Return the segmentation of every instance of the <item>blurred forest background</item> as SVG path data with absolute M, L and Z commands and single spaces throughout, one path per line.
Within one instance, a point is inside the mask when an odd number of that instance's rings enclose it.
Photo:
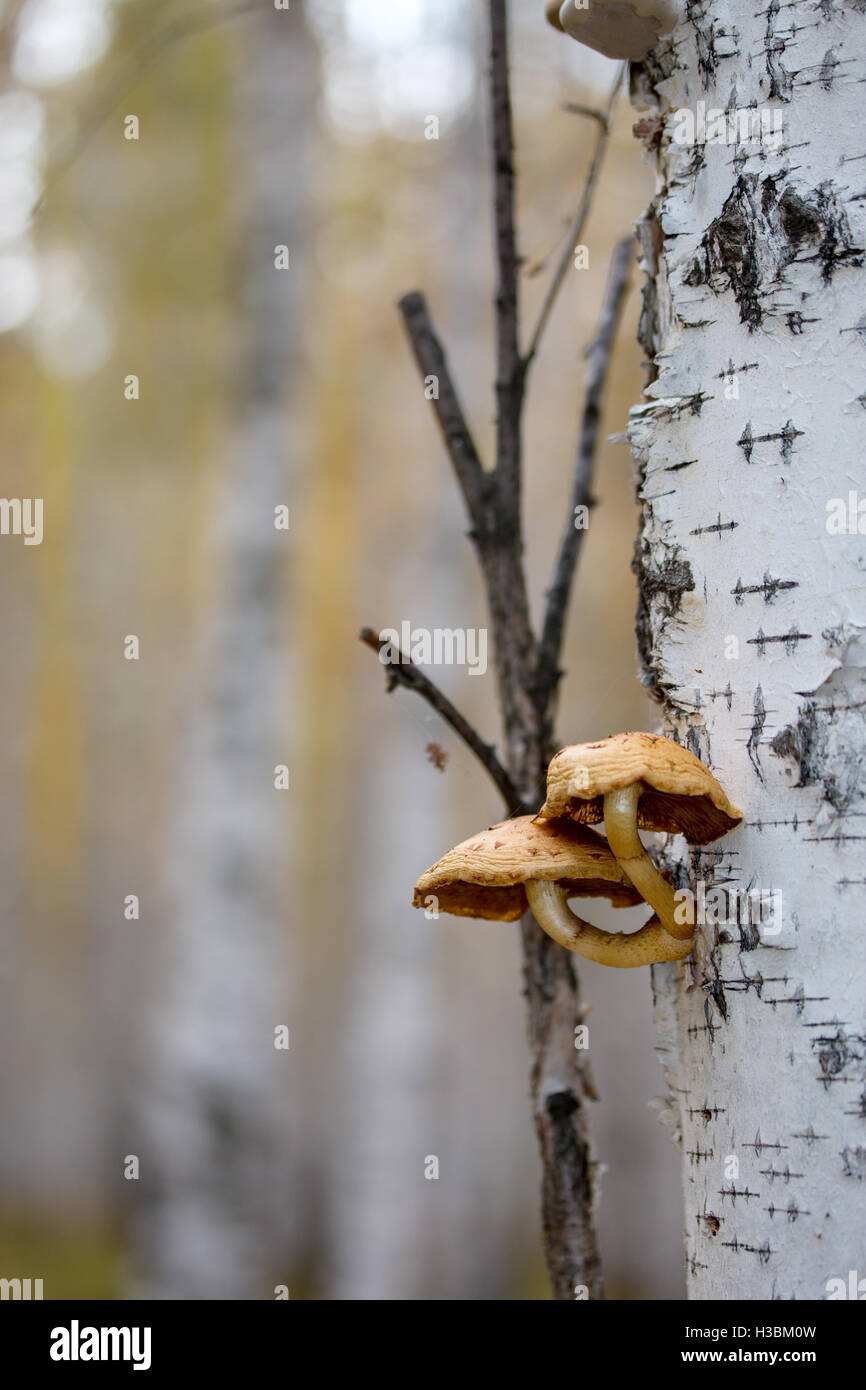
M 478 441 L 489 460 L 492 431 L 492 275 L 485 95 L 486 5 L 447 0 L 315 0 L 289 8 L 195 0 L 6 0 L 0 11 L 0 407 L 3 497 L 44 497 L 44 543 L 0 537 L 2 925 L 0 988 L 0 1276 L 44 1278 L 45 1297 L 268 1297 L 283 1283 L 293 1298 L 476 1299 L 546 1298 L 516 926 L 424 917 L 409 906 L 414 879 L 451 845 L 502 817 L 498 796 L 451 731 L 405 690 L 386 696 L 382 668 L 356 638 L 361 626 L 481 627 L 486 621 L 461 503 L 394 306 L 406 290 L 426 290 Z M 596 1153 L 605 1167 L 600 1220 L 609 1298 L 681 1297 L 681 1220 L 676 1157 L 649 1105 L 663 1081 L 652 1047 L 649 972 L 614 972 L 579 963 L 589 1000 Z M 586 241 L 590 268 L 568 274 L 532 377 L 526 443 L 528 572 L 538 608 L 567 511 L 584 365 L 613 247 L 652 193 L 623 94 Z M 526 339 L 573 215 L 597 128 L 565 103 L 603 104 L 615 67 L 545 25 L 542 0 L 518 0 L 511 21 Z M 568 632 L 560 737 L 564 743 L 654 724 L 635 672 L 631 552 L 636 523 L 628 448 L 605 443 Z M 642 386 L 636 271 L 604 410 L 603 437 L 621 431 Z M 431 672 L 486 737 L 497 740 L 494 678 L 447 667 Z M 427 760 L 431 740 L 449 755 L 444 772 Z M 277 504 L 290 507 L 289 531 L 273 528 Z M 290 789 L 274 790 L 275 765 L 289 767 Z M 439 1180 L 424 1179 L 426 1156 L 439 1157 Z M 289 1050 L 273 1047 L 277 1025 L 289 1028 Z M 278 244 L 289 247 L 290 268 L 274 268 Z M 439 117 L 439 139 L 424 138 L 427 116 Z

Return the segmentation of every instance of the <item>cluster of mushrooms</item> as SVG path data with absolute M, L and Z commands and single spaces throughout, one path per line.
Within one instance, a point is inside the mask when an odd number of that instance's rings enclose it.
M 562 749 L 549 763 L 545 804 L 537 816 L 518 816 L 461 842 L 421 877 L 415 886 L 413 906 L 489 920 L 515 921 L 530 908 L 539 926 L 564 948 L 604 965 L 625 968 L 686 958 L 694 945 L 695 922 L 677 922 L 674 888 L 653 864 L 639 837 L 638 829 L 681 834 L 692 844 L 704 845 L 729 832 L 742 821 L 742 812 L 731 804 L 717 780 L 691 752 L 663 736 L 634 731 Z M 567 904 L 570 897 L 607 897 L 615 908 L 647 903 L 655 912 L 645 925 L 632 933 L 608 933 L 579 918 Z M 603 820 L 607 838 L 589 827 Z

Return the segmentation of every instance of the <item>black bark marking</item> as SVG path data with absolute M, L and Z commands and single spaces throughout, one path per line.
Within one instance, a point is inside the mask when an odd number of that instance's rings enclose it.
M 817 258 L 822 268 L 822 277 L 826 283 L 830 282 L 837 267 L 847 265 L 862 267 L 864 262 L 862 246 L 855 245 L 845 211 L 838 199 L 830 182 L 821 183 L 814 195 L 818 214 L 822 223 L 823 234 L 819 239 L 818 248 L 813 259 Z
M 825 54 L 821 66 L 819 80 L 822 87 L 825 91 L 831 91 L 835 80 L 836 70 L 840 65 L 840 62 L 832 49 L 828 49 Z
M 741 979 L 723 979 L 722 984 L 731 992 L 747 994 L 753 989 L 759 1001 L 762 997 L 765 979 L 758 969 L 754 976 L 747 976 L 743 968 L 743 964 L 740 959 Z M 731 941 L 729 934 L 725 933 L 727 940 Z M 775 977 L 771 977 L 769 982 L 774 982 Z
M 847 1038 L 844 1031 L 839 1029 L 834 1037 L 818 1037 L 811 1040 L 813 1047 L 818 1046 L 818 1061 L 822 1072 L 825 1077 L 838 1076 L 853 1058 L 847 1044 Z
M 752 434 L 751 421 L 747 423 L 737 443 L 746 458 L 747 463 L 751 463 L 755 444 L 776 441 L 780 441 L 780 454 L 783 461 L 787 463 L 791 458 L 795 439 L 803 436 L 804 431 L 798 430 L 790 418 L 785 423 L 781 430 L 756 436 Z
M 728 1021 L 728 1010 L 725 992 L 721 979 L 717 977 L 711 982 L 707 982 L 704 987 L 708 994 L 715 1004 L 724 1021 Z M 710 1012 L 709 998 L 705 1002 L 705 1012 L 709 1024 Z
M 700 1166 L 701 1162 L 711 1160 L 714 1156 L 714 1150 L 711 1148 L 704 1150 L 699 1145 L 694 1149 L 686 1150 L 686 1155 L 695 1165 Z
M 805 1142 L 809 1149 L 814 1143 L 829 1140 L 830 1136 L 816 1133 L 811 1124 L 804 1132 L 792 1133 L 792 1138 L 801 1139 Z M 798 1177 L 803 1175 L 794 1175 Z
M 766 722 L 766 710 L 763 698 L 762 687 L 758 685 L 755 692 L 753 706 L 753 721 L 747 744 L 747 750 L 750 761 L 760 782 L 764 784 L 764 776 L 762 767 L 760 762 L 759 747 Z
M 636 226 L 636 231 L 641 253 L 646 265 L 646 274 L 641 292 L 642 304 L 638 328 L 638 340 L 646 355 L 648 374 L 647 386 L 657 378 L 658 371 L 654 361 L 660 341 L 658 294 L 658 271 L 664 245 L 664 236 L 657 214 L 657 206 L 655 202 L 650 205 L 645 215 Z
M 759 655 L 764 656 L 766 652 L 766 647 L 771 644 L 784 644 L 787 655 L 792 655 L 797 649 L 797 643 L 806 640 L 811 640 L 812 634 L 799 632 L 795 625 L 787 633 L 779 634 L 765 634 L 760 627 L 755 637 L 747 640 L 747 645 L 756 645 Z
M 758 210 L 751 205 L 751 196 L 757 184 L 756 176 L 743 176 L 739 178 L 720 215 L 709 227 L 702 241 L 702 247 L 706 258 L 705 281 L 716 293 L 714 279 L 725 278 L 739 305 L 741 319 L 752 331 L 760 325 L 763 315 L 760 303 L 761 270 L 755 226 Z
M 854 1178 L 860 1182 L 866 1177 L 866 1148 L 860 1146 L 852 1147 L 846 1147 L 840 1153 L 844 1176 Z
M 824 282 L 829 282 L 840 265 L 863 266 L 863 247 L 855 242 L 842 202 L 829 181 L 812 190 L 798 191 L 789 183 L 782 187 L 785 175 L 760 177 L 754 173 L 741 173 L 719 216 L 708 227 L 683 280 L 691 287 L 707 284 L 715 295 L 730 289 L 739 307 L 741 320 L 752 332 L 760 327 L 767 312 L 767 300 L 783 280 L 785 269 L 796 260 L 817 262 Z M 790 330 L 800 332 L 804 323 L 813 321 L 788 314 Z
M 707 698 L 713 702 L 718 699 L 724 699 L 729 713 L 732 708 L 733 700 L 733 692 L 730 681 L 725 689 L 721 691 L 714 690 L 706 692 Z
M 739 526 L 739 522 L 731 521 L 722 522 L 720 513 L 718 513 L 716 522 L 706 526 L 696 528 L 690 531 L 690 535 L 717 534 L 720 540 L 722 533 L 731 531 Z
M 756 362 L 743 364 L 736 368 L 729 357 L 727 368 L 721 372 L 716 374 L 717 379 L 726 380 L 746 371 L 758 369 L 759 364 Z
M 761 1176 L 768 1177 L 771 1187 L 776 1179 L 780 1179 L 787 1186 L 791 1180 L 798 1179 L 803 1179 L 805 1175 L 802 1173 L 791 1172 L 790 1167 L 786 1164 L 785 1168 L 780 1170 L 771 1165 L 771 1167 L 765 1170 L 760 1170 Z
M 721 1114 L 727 1113 L 725 1109 L 713 1106 L 711 1107 L 708 1101 L 702 1107 L 696 1108 L 689 1108 L 688 1113 L 691 1118 L 700 1117 L 704 1122 L 707 1125 Z
M 772 578 L 769 571 L 765 571 L 762 584 L 743 585 L 739 577 L 735 587 L 731 592 L 735 598 L 735 602 L 739 607 L 743 604 L 745 595 L 758 594 L 763 595 L 765 605 L 771 604 L 779 592 L 790 590 L 798 587 L 799 582 L 795 581 Z
M 714 21 L 708 22 L 708 8 L 704 0 L 686 0 L 686 21 L 692 26 L 695 42 L 698 68 L 702 81 L 703 89 L 708 90 L 716 74 L 720 59 L 716 49 L 716 35 L 724 36 L 728 32 L 722 25 L 718 30 Z
M 735 1237 L 731 1242 L 723 1242 L 723 1245 L 737 1253 L 741 1251 L 758 1255 L 761 1265 L 769 1263 L 770 1257 L 777 1252 L 770 1248 L 769 1242 L 765 1242 L 761 1247 L 756 1247 L 746 1243 L 741 1242 Z
M 759 1129 L 753 1142 L 749 1147 L 753 1148 L 757 1158 L 766 1150 L 775 1150 L 780 1151 L 785 1149 L 789 1146 L 776 1142 L 767 1142 L 762 1140 Z
M 785 37 L 775 33 L 775 23 L 781 7 L 780 0 L 771 0 L 766 11 L 767 19 L 767 26 L 764 38 L 764 48 L 767 72 L 770 80 L 769 100 L 781 100 L 786 102 L 790 100 L 793 87 L 793 76 L 785 67 L 781 60 L 787 46 Z
M 860 761 L 850 756 L 850 748 L 859 746 L 862 730 L 853 725 L 862 725 L 865 711 L 858 702 L 835 704 L 833 697 L 836 692 L 836 673 L 826 685 L 824 697 L 809 699 L 799 708 L 797 722 L 781 730 L 771 742 L 773 754 L 796 764 L 799 776 L 796 787 L 819 787 L 824 800 L 842 817 L 866 795 L 866 771 Z
M 733 1207 L 735 1207 L 738 1199 L 742 1199 L 747 1203 L 751 1200 L 760 1198 L 761 1194 L 752 1190 L 747 1186 L 742 1189 L 737 1189 L 733 1182 L 729 1188 L 723 1188 L 719 1190 L 719 1195 L 724 1199 L 726 1198 L 730 1200 Z
M 822 230 L 821 221 L 816 211 L 794 193 L 791 188 L 787 188 L 779 201 L 779 212 L 782 228 L 792 247 L 796 250 L 805 239 L 818 240 Z M 765 189 L 770 181 L 765 182 Z
M 796 1200 L 793 1197 L 786 1208 L 776 1208 L 772 1202 L 766 1209 L 772 1221 L 777 1213 L 786 1217 L 788 1224 L 792 1224 L 802 1215 L 811 1215 L 810 1211 L 798 1207 Z
M 684 596 L 695 589 L 695 579 L 689 562 L 682 558 L 680 546 L 663 546 L 661 563 L 654 559 L 653 552 L 644 532 L 637 540 L 632 568 L 637 577 L 639 596 L 636 617 L 636 631 L 641 667 L 641 681 L 660 703 L 664 703 L 666 696 L 666 683 L 660 650 L 665 630 L 678 616 Z
M 691 752 L 700 760 L 705 760 L 701 758 L 702 752 L 709 751 L 702 748 L 702 744 L 701 731 L 697 725 L 693 724 L 689 726 L 686 737 L 685 746 Z M 706 761 L 710 761 L 709 756 L 707 756 Z
M 746 922 L 738 922 L 739 942 L 739 949 L 741 953 L 754 951 L 761 945 L 760 926 L 750 920 Z

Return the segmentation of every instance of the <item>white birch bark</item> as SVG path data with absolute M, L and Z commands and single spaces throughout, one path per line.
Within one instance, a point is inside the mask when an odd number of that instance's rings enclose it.
M 140 1111 L 142 1200 L 138 1214 L 139 1292 L 151 1297 L 198 1299 L 268 1296 L 291 1220 L 289 1166 L 299 1127 L 288 1134 L 290 1051 L 275 1049 L 274 1028 L 291 1025 L 290 914 L 281 874 L 287 843 L 284 797 L 275 787 L 275 765 L 293 762 L 285 714 L 288 690 L 283 623 L 286 532 L 275 528 L 274 507 L 291 502 L 291 484 L 299 450 L 298 425 L 286 408 L 303 366 L 303 270 L 295 255 L 308 241 L 302 229 L 317 80 L 315 52 L 299 5 L 288 11 L 267 10 L 248 22 L 240 48 L 236 140 L 240 314 L 236 327 L 236 422 L 216 505 L 210 598 L 199 624 L 192 685 L 178 756 L 176 798 L 167 846 L 168 914 L 162 988 L 142 1066 Z M 289 246 L 290 269 L 275 268 L 276 246 Z
M 658 194 L 640 230 L 649 281 L 641 332 L 655 375 L 630 425 L 643 518 L 635 561 L 640 587 L 638 633 L 645 680 L 663 707 L 664 731 L 697 752 L 744 811 L 744 825 L 730 837 L 691 854 L 668 848 L 682 882 L 782 894 L 777 935 L 753 904 L 744 921 L 701 926 L 692 962 L 653 970 L 659 1050 L 668 1075 L 667 1112 L 682 1153 L 689 1297 L 812 1300 L 841 1295 L 853 1270 L 866 1277 L 866 962 L 862 902 L 866 798 L 865 539 L 858 530 L 834 535 L 827 525 L 862 483 L 862 434 L 866 401 L 866 285 L 863 268 L 866 145 L 863 130 L 866 24 L 863 0 L 753 4 L 728 0 L 723 4 L 687 3 L 681 24 L 635 75 L 660 132 Z M 711 108 L 780 112 L 780 141 L 677 144 L 673 134 L 700 102 Z

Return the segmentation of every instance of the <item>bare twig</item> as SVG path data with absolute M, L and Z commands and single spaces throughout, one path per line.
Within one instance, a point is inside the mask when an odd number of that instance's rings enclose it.
M 509 816 L 519 813 L 523 809 L 516 789 L 508 773 L 499 760 L 493 745 L 485 743 L 474 728 L 430 679 L 401 650 L 399 663 L 389 662 L 387 666 L 387 687 L 389 691 L 399 684 L 413 691 L 428 703 L 450 726 L 471 750 L 485 768 L 505 801 Z M 385 648 L 393 645 L 388 639 L 384 639 L 373 629 L 366 627 L 360 632 L 360 640 L 379 654 Z
M 608 115 L 604 111 L 575 102 L 565 102 L 562 109 L 570 114 L 577 114 L 595 120 L 601 125 L 603 129 L 607 130 L 609 125 Z
M 547 599 L 539 653 L 538 678 L 540 687 L 553 698 L 561 674 L 558 665 L 568 604 L 585 531 L 575 525 L 575 509 L 580 506 L 592 507 L 592 483 L 597 449 L 602 399 L 622 308 L 628 286 L 634 238 L 628 235 L 618 243 L 612 255 L 607 286 L 595 338 L 590 349 L 581 425 L 577 449 L 571 511 L 565 525 Z
M 609 95 L 606 107 L 600 118 L 600 127 L 591 163 L 586 175 L 577 213 L 571 226 L 562 256 L 546 293 L 530 343 L 524 359 L 527 370 L 538 352 L 539 344 L 560 288 L 571 265 L 574 250 L 579 241 L 591 206 L 596 184 L 608 143 L 611 116 L 625 74 L 626 64 L 621 64 Z M 594 112 L 586 114 L 599 115 Z
M 518 295 L 520 263 L 517 248 L 514 209 L 515 184 L 511 103 L 508 65 L 507 0 L 490 0 L 490 81 L 496 262 L 496 377 L 497 423 L 496 466 L 500 481 L 501 496 L 507 499 L 513 514 L 520 508 L 520 420 L 523 398 L 524 366 L 519 347 L 519 310 Z
M 424 295 L 418 291 L 403 295 L 398 304 L 422 379 L 436 377 L 437 391 L 431 400 L 446 447 L 463 494 L 473 527 L 480 525 L 485 493 L 485 474 L 478 452 L 464 415 L 448 366 L 445 352 L 434 326 Z

